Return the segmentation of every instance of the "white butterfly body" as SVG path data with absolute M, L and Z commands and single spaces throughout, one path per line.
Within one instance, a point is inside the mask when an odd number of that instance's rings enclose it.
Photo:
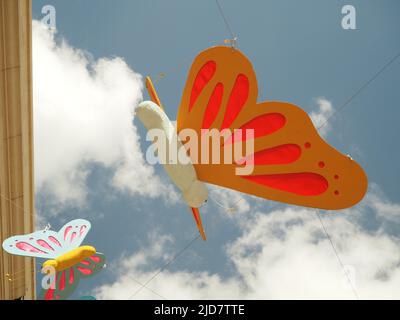
M 180 190 L 186 203 L 193 208 L 198 208 L 206 202 L 208 196 L 208 192 L 205 184 L 197 179 L 196 172 L 190 158 L 186 155 L 180 153 L 180 157 L 184 157 L 183 161 L 174 161 L 174 163 L 170 163 L 170 159 L 168 153 L 163 166 L 173 182 Z M 147 130 L 157 129 L 163 131 L 168 149 L 171 144 L 176 144 L 176 150 L 181 150 L 183 146 L 177 137 L 176 130 L 166 114 L 158 105 L 150 101 L 143 101 L 136 109 L 136 114 Z

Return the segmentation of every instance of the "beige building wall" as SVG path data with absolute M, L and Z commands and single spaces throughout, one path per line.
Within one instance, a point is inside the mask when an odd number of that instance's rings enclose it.
M 31 0 L 0 0 L 0 238 L 1 242 L 9 236 L 33 232 L 34 228 L 34 196 L 33 173 L 33 144 L 32 99 L 31 28 Z M 6 253 L 0 248 L 0 299 L 17 299 L 23 297 L 27 299 L 34 299 L 35 281 L 35 264 L 33 259 L 13 256 Z

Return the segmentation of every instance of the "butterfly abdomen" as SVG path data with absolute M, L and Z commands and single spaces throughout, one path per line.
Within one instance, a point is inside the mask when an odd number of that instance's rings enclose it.
M 173 159 L 171 151 L 177 153 L 178 150 L 184 150 L 178 138 L 174 127 L 163 110 L 154 103 L 149 101 L 143 101 L 136 109 L 136 114 L 148 131 L 155 129 L 159 131 L 160 136 L 157 136 L 158 140 L 162 139 L 162 141 L 157 141 L 158 148 L 157 151 L 159 160 L 174 183 L 180 190 L 186 203 L 191 207 L 197 208 L 204 204 L 208 196 L 207 190 L 204 184 L 197 179 L 196 172 L 190 159 L 185 153 L 180 153 L 179 158 Z M 169 147 L 175 144 L 175 148 Z

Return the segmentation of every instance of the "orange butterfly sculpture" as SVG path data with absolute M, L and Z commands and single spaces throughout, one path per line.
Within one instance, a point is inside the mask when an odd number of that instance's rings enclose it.
M 253 129 L 254 135 L 252 140 L 254 147 L 251 155 L 254 166 L 252 173 L 248 175 L 237 175 L 235 170 L 243 164 L 237 162 L 227 163 L 193 163 L 196 178 L 200 181 L 224 187 L 267 199 L 295 205 L 332 210 L 348 208 L 361 201 L 367 189 L 367 177 L 360 165 L 348 156 L 342 154 L 322 139 L 318 133 L 307 113 L 297 106 L 289 103 L 272 101 L 257 102 L 258 90 L 256 75 L 250 62 L 239 50 L 230 47 L 216 46 L 201 52 L 195 59 L 189 72 L 178 113 L 176 130 L 178 134 L 188 128 L 195 130 L 200 138 L 203 129 L 229 129 L 232 133 L 236 129 Z M 147 86 L 151 100 L 161 107 L 160 101 L 151 80 L 147 78 Z M 192 206 L 192 211 L 201 235 L 205 241 L 205 236 L 198 209 Z M 224 152 L 227 143 L 222 143 L 220 152 Z M 233 143 L 237 142 L 233 136 Z

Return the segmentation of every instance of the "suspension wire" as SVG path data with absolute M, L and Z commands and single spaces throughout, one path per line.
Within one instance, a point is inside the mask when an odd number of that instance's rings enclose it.
M 195 237 L 183 248 L 173 256 L 173 258 L 169 260 L 169 261 L 156 271 L 157 272 L 144 283 L 144 284 L 135 279 L 129 275 L 128 276 L 134 281 L 140 285 L 140 286 L 133 294 L 128 297 L 128 300 L 132 299 L 135 296 L 145 288 L 147 289 L 158 296 L 166 300 L 168 299 L 166 298 L 152 289 L 148 287 L 148 284 L 152 281 L 161 273 L 167 268 L 180 256 L 188 249 L 192 246 L 193 243 L 200 238 L 200 235 L 196 233 Z M 268 209 L 271 211 L 275 210 L 277 208 L 282 205 L 282 204 L 278 202 L 270 208 Z
M 15 200 L 9 198 L 0 193 L 0 197 L 7 201 L 16 208 L 20 210 L 24 213 L 31 217 L 33 216 L 33 212 L 28 211 L 26 210 L 22 207 L 17 204 L 16 204 Z
M 339 265 L 340 265 L 353 292 L 357 300 L 359 300 L 360 299 L 356 289 L 350 278 L 348 273 L 342 260 L 340 257 L 339 253 L 335 246 L 333 241 L 326 228 L 320 215 L 319 210 L 316 209 L 315 212 L 317 217 L 326 236 L 329 241 L 335 255 L 338 261 Z
M 174 74 L 178 72 L 183 68 L 184 68 L 184 64 L 182 63 L 179 64 L 164 71 L 158 73 L 151 76 L 152 79 L 154 84 L 156 84 L 167 77 L 171 74 Z
M 231 38 L 228 42 L 226 41 L 224 42 L 229 43 L 230 43 L 232 47 L 237 47 L 237 35 L 233 32 L 230 24 L 219 1 L 220 0 L 216 0 L 216 3 L 220 14 L 224 22 L 229 33 Z M 182 64 L 180 64 L 163 72 L 160 72 L 152 76 L 153 82 L 157 83 L 167 77 L 169 74 L 174 73 L 182 69 L 185 66 Z
M 177 253 L 165 264 L 150 278 L 141 286 L 131 295 L 128 297 L 128 301 L 129 300 L 138 294 L 145 287 L 174 262 L 180 256 L 188 249 L 190 248 L 193 243 L 195 243 L 195 241 L 199 239 L 200 235 L 196 232 L 196 236 L 183 248 Z
M 365 83 L 352 95 L 334 112 L 318 127 L 318 130 L 325 126 L 329 121 L 330 119 L 334 117 L 346 108 L 350 103 L 353 100 L 366 88 L 376 79 L 392 64 L 400 57 L 400 52 L 397 54 L 374 74 L 369 80 Z
M 162 295 L 158 293 L 141 282 L 131 276 L 132 275 L 127 274 L 129 278 L 135 282 L 139 285 L 145 288 L 154 294 L 161 298 L 165 300 L 169 300 L 167 298 Z
M 375 80 L 391 65 L 400 57 L 400 52 L 399 52 L 373 75 L 370 79 L 366 82 L 352 95 L 333 113 L 317 128 L 319 130 L 329 123 L 329 121 L 345 109 L 350 103 L 352 101 L 365 89 Z M 337 250 L 332 239 L 327 230 L 320 215 L 318 210 L 316 210 L 316 214 L 320 222 L 322 228 L 326 236 L 329 241 L 339 263 L 353 292 L 355 296 L 358 300 L 360 299 L 356 289 L 349 276 Z
M 219 4 L 219 0 L 215 0 L 220 14 L 223 20 L 230 35 L 232 40 L 238 39 L 237 38 L 237 37 L 233 32 L 230 24 L 225 14 L 224 13 L 223 9 L 220 3 Z
M 223 204 L 215 199 L 213 196 L 212 197 L 210 192 L 209 197 L 217 206 L 218 206 L 228 213 L 232 213 L 236 211 L 237 211 L 237 205 L 241 202 L 245 200 L 242 198 L 236 201 L 232 206 L 228 207 Z

